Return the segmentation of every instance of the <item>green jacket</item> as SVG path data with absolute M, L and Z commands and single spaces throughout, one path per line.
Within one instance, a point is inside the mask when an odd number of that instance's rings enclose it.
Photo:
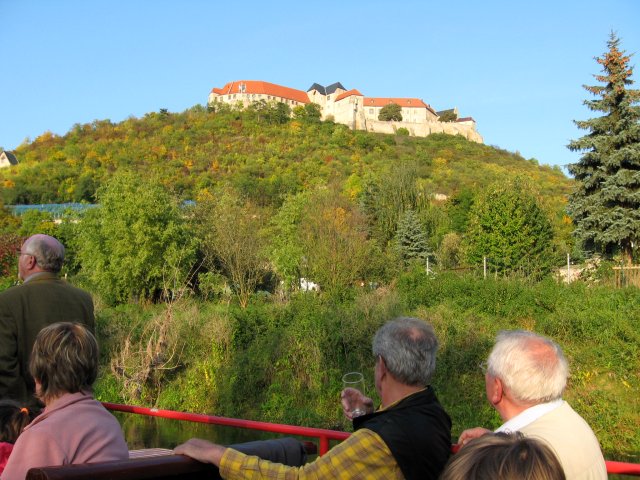
M 31 278 L 23 285 L 12 287 L 0 293 L 0 398 L 12 398 L 28 404 L 33 404 L 34 383 L 29 373 L 29 360 L 35 337 L 42 328 L 51 324 L 64 321 L 80 323 L 86 325 L 93 333 L 94 329 L 94 312 L 92 299 L 89 293 L 72 286 L 53 273 L 43 272 Z

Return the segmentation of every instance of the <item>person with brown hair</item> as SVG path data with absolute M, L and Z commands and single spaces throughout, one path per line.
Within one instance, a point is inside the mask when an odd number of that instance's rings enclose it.
M 482 480 L 486 479 L 507 480 L 566 480 L 564 471 L 558 459 L 551 448 L 540 441 L 532 438 L 526 438 L 520 433 L 510 434 L 502 433 L 490 434 L 471 440 L 455 455 L 451 458 L 440 480 Z
M 0 474 L 2 473 L 7 463 L 14 444 L 24 428 L 35 418 L 36 412 L 27 408 L 12 400 L 0 400 Z
M 36 395 L 45 405 L 45 411 L 26 427 L 16 442 L 4 472 L 0 478 L 4 480 L 23 480 L 29 469 L 34 467 L 101 462 L 127 459 L 130 454 L 118 421 L 92 395 L 91 390 L 98 373 L 98 346 L 95 338 L 87 328 L 79 324 L 64 322 L 53 324 L 41 330 L 35 340 L 30 362 L 30 371 L 35 381 Z

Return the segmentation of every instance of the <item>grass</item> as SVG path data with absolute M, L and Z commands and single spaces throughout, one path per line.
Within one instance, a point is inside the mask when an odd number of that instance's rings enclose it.
M 122 347 L 124 339 L 129 333 L 135 352 L 146 351 L 151 331 L 145 324 L 168 321 L 164 306 L 102 308 L 98 313 L 98 332 L 103 349 L 103 374 L 95 390 L 102 401 L 120 401 L 241 418 L 327 428 L 347 429 L 338 402 L 341 375 L 347 371 L 363 371 L 370 395 L 373 391 L 371 339 L 377 328 L 388 319 L 401 314 L 417 316 L 433 323 L 441 343 L 434 386 L 442 403 L 452 417 L 454 439 L 463 429 L 475 426 L 496 427 L 502 422 L 485 399 L 483 377 L 477 365 L 486 358 L 499 329 L 527 328 L 551 337 L 562 346 L 570 362 L 571 374 L 565 398 L 592 426 L 608 459 L 640 462 L 640 407 L 637 393 L 640 389 L 640 333 L 638 329 L 639 291 L 633 288 L 588 287 L 582 284 L 560 285 L 549 279 L 538 283 L 507 279 L 488 280 L 452 275 L 428 277 L 419 271 L 403 275 L 395 286 L 333 299 L 313 294 L 297 294 L 285 304 L 258 299 L 245 310 L 229 305 L 186 299 L 172 306 L 166 350 L 180 353 L 171 360 L 177 368 L 151 375 L 145 384 L 133 389 L 107 365 Z

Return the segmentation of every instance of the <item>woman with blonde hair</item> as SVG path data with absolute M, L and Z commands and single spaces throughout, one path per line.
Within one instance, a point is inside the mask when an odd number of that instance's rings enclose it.
M 44 411 L 25 428 L 17 440 L 1 478 L 3 480 L 24 480 L 29 469 L 35 467 L 99 462 L 128 459 L 128 448 L 118 421 L 92 395 L 92 386 L 98 374 L 98 346 L 95 338 L 87 328 L 79 324 L 61 322 L 46 327 L 37 334 L 30 360 L 30 371 L 35 381 L 37 397 L 46 405 Z
M 501 433 L 484 435 L 470 441 L 456 454 L 451 457 L 442 475 L 440 480 L 476 480 L 485 479 L 508 480 L 565 480 L 565 474 L 559 461 L 551 448 L 541 441 L 534 438 L 524 437 L 519 431 L 512 434 Z

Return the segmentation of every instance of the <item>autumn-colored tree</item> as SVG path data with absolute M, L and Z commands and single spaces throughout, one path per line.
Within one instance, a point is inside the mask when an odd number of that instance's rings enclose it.
M 299 225 L 299 233 L 303 256 L 302 272 L 305 277 L 319 284 L 321 288 L 334 292 L 351 285 L 362 276 L 366 269 L 372 247 L 371 242 L 367 240 L 367 225 L 365 216 L 351 201 L 331 189 L 317 190 L 307 204 Z
M 14 276 L 17 271 L 17 266 L 16 253 L 19 249 L 23 241 L 23 237 L 10 233 L 0 233 L 0 277 L 5 277 Z

